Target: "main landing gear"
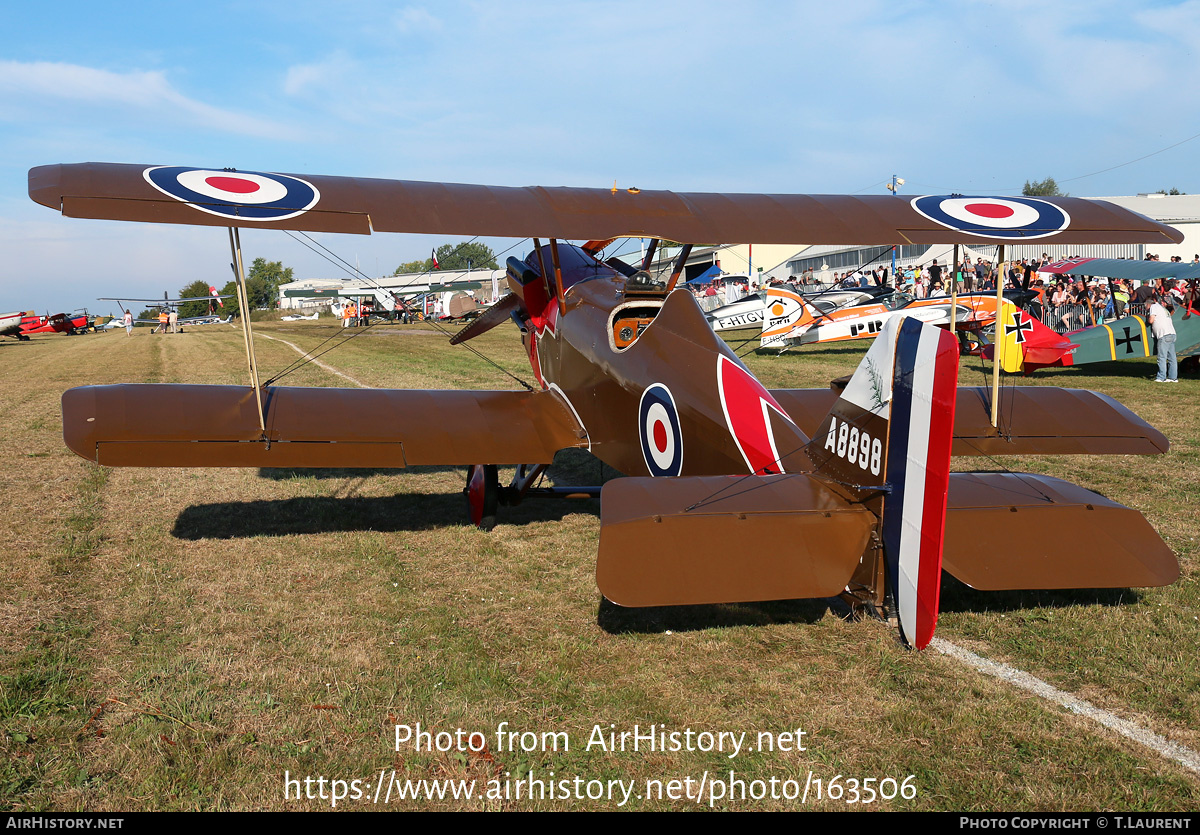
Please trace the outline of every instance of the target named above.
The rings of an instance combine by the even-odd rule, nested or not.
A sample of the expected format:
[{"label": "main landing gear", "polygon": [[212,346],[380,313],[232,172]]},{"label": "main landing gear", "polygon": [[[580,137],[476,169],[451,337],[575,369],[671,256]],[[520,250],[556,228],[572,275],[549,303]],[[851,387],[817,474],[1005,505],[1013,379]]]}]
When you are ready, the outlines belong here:
[{"label": "main landing gear", "polygon": [[599,498],[601,487],[536,487],[548,465],[522,465],[517,467],[510,485],[504,488],[499,484],[498,465],[471,465],[467,471],[466,485],[463,492],[467,500],[468,518],[472,524],[484,530],[490,530],[495,526],[498,506],[517,506],[524,498]]},{"label": "main landing gear", "polygon": [[471,465],[467,472],[467,482],[464,491],[468,505],[468,515],[472,524],[484,530],[491,530],[495,525],[497,509],[500,502],[500,488],[498,476],[498,467],[494,465]]}]

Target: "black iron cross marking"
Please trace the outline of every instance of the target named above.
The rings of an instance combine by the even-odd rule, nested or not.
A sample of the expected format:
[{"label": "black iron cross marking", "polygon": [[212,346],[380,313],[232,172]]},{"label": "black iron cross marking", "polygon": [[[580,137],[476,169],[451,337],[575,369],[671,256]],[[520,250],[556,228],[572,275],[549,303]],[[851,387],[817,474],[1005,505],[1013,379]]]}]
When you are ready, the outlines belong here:
[{"label": "black iron cross marking", "polygon": [[1127,355],[1135,352],[1134,351],[1132,343],[1137,342],[1141,342],[1141,335],[1132,335],[1130,326],[1124,326],[1123,330],[1125,334],[1125,339],[1116,339],[1114,345],[1125,345]]},{"label": "black iron cross marking", "polygon": [[1026,319],[1018,312],[1016,321],[1013,325],[1005,327],[1005,333],[1006,337],[1015,334],[1015,342],[1022,345],[1026,339],[1026,333],[1033,330],[1032,321]]}]

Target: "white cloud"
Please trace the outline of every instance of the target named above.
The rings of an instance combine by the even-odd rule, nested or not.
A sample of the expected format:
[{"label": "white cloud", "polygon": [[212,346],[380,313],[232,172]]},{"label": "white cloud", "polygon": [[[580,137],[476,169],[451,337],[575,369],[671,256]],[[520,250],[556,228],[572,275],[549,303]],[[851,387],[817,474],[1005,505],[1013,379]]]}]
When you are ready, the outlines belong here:
[{"label": "white cloud", "polygon": [[406,33],[424,31],[438,31],[442,29],[442,22],[422,7],[409,6],[397,12],[393,18],[394,26],[400,31]]},{"label": "white cloud", "polygon": [[1188,0],[1182,4],[1148,9],[1138,12],[1132,16],[1134,20],[1151,30],[1182,41],[1190,50],[1195,48],[1197,38],[1200,34],[1200,0]]},{"label": "white cloud", "polygon": [[344,96],[347,87],[353,87],[352,78],[358,68],[356,62],[343,52],[339,51],[322,60],[314,63],[293,65],[287,69],[284,85],[284,92],[291,96],[298,96],[314,90],[328,91],[332,89]]},{"label": "white cloud", "polygon": [[162,71],[141,71],[117,72],[67,63],[0,61],[0,112],[7,110],[18,111],[32,107],[42,109],[54,102],[142,113],[164,122],[179,121],[199,125],[214,131],[259,137],[277,138],[290,134],[287,129],[270,121],[219,108],[183,95],[168,80]]}]

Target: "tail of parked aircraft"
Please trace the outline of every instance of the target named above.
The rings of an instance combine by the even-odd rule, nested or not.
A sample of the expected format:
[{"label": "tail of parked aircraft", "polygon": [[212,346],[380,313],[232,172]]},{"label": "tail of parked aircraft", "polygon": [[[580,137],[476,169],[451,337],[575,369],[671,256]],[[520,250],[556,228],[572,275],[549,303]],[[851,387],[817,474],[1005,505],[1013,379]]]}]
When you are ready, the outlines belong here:
[{"label": "tail of parked aircraft", "polygon": [[765,301],[766,309],[763,319],[763,329],[760,344],[762,348],[785,348],[789,339],[797,338],[804,333],[820,314],[800,295],[792,291],[777,287],[768,287]]},{"label": "tail of parked aircraft", "polygon": [[908,317],[888,321],[806,450],[814,470],[795,474],[614,480],[603,487],[600,551],[597,580],[604,595],[623,606],[651,606],[833,596],[842,593],[863,565],[871,564],[881,541],[888,606],[897,612],[902,638],[915,649],[927,646],[936,625],[958,367],[957,345],[949,333]]},{"label": "tail of parked aircraft", "polygon": [[[945,330],[925,325],[913,318],[903,317],[888,320],[806,450],[821,476],[829,477],[853,499],[878,509],[890,600],[899,616],[901,634],[908,644],[922,649],[932,637],[937,617],[958,368],[958,351],[954,338]],[[871,498],[882,495],[881,503]]]},{"label": "tail of parked aircraft", "polygon": [[1048,327],[1028,312],[1006,301],[998,321],[995,342],[983,349],[984,358],[995,358],[1006,372],[1028,372],[1040,367],[1070,365],[1072,351],[1079,346]]}]

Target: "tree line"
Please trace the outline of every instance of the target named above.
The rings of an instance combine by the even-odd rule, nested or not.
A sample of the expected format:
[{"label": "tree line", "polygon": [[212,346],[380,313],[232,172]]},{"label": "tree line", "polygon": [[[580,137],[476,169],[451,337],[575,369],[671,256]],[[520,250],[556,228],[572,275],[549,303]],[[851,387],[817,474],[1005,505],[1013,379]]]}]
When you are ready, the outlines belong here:
[{"label": "tree line", "polygon": [[[280,286],[294,280],[292,268],[285,268],[280,261],[269,262],[264,258],[256,258],[247,273],[246,280],[248,298],[251,309],[270,308],[276,306]],[[199,279],[188,284],[179,291],[178,298],[185,299],[196,298],[195,302],[185,302],[179,305],[179,317],[183,318],[208,315],[211,296],[210,283]],[[237,297],[236,282],[231,279],[218,289],[220,295],[227,295],[232,298],[223,299],[223,306],[217,304],[217,310],[224,315],[231,313],[241,313]],[[153,307],[142,311],[138,316],[142,319],[153,319],[158,317],[159,307]]]},{"label": "tree line", "polygon": [[[438,270],[465,269],[497,269],[496,257],[490,247],[478,242],[464,242],[459,244],[446,244],[439,247],[427,259],[402,263],[393,274],[433,272],[436,257]],[[245,278],[251,309],[271,308],[276,306],[281,285],[294,281],[294,270],[278,261],[268,261],[261,257],[254,260]],[[179,316],[183,318],[208,315],[211,283],[198,279],[188,284],[179,291],[178,298],[197,300],[179,305]],[[218,310],[225,315],[231,312],[241,314],[236,294],[236,282],[231,279],[218,289],[220,295],[230,296]],[[153,319],[158,316],[158,307],[142,310],[138,318]]]}]

